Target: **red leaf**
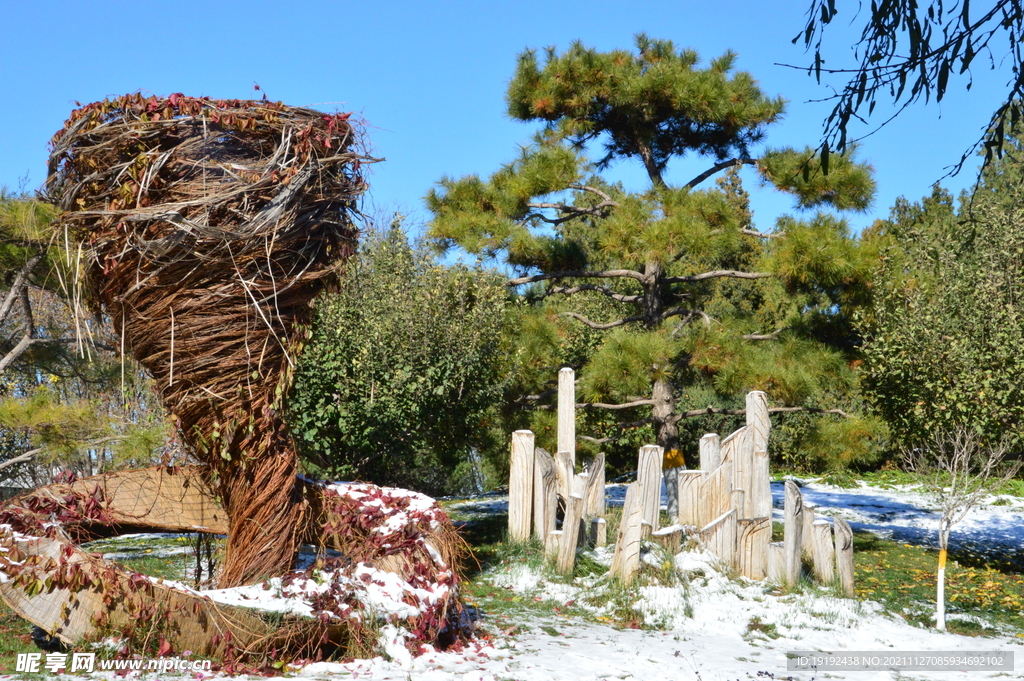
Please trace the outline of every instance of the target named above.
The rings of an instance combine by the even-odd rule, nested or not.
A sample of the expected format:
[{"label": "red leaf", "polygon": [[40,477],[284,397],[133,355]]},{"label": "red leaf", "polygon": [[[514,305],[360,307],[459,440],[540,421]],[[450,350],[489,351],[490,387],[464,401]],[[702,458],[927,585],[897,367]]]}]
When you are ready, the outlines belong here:
[{"label": "red leaf", "polygon": [[172,652],[173,649],[171,643],[165,639],[161,638],[161,642],[158,651],[158,656],[162,657],[167,655]]}]

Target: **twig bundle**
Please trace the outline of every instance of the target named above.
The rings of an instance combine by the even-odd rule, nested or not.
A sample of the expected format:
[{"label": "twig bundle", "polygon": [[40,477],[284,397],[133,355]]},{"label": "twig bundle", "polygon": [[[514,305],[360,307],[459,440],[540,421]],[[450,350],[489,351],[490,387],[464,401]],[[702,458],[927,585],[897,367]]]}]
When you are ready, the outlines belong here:
[{"label": "twig bundle", "polygon": [[46,194],[64,212],[61,219],[69,245],[75,240],[93,305],[108,314],[131,352],[151,373],[184,439],[209,467],[229,517],[230,533],[220,585],[226,588],[287,570],[297,552],[306,506],[295,483],[296,450],[279,413],[311,303],[340,262],[354,252],[356,200],[365,189],[359,167],[370,159],[358,151],[359,136],[345,114],[330,114],[263,101],[220,101],[174,94],[164,99],[136,94],[89,104],[73,112],[53,141]]}]

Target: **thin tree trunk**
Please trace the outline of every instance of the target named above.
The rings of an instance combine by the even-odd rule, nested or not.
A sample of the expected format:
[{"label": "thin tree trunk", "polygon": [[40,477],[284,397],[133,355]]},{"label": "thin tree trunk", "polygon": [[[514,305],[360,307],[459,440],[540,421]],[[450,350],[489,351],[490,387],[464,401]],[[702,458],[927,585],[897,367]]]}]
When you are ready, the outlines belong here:
[{"label": "thin tree trunk", "polygon": [[938,563],[937,586],[936,617],[936,628],[941,631],[946,631],[945,604],[945,567],[947,559],[948,540],[949,530],[945,527],[940,528],[939,539],[940,550]]}]

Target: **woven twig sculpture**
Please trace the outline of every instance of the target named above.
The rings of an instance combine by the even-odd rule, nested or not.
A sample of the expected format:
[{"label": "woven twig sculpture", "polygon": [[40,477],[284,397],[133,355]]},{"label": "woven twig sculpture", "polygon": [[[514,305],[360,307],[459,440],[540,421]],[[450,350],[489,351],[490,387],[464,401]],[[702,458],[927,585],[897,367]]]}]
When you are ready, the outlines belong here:
[{"label": "woven twig sculpture", "polygon": [[358,135],[345,114],[334,115],[262,101],[218,101],[175,94],[163,99],[136,94],[89,104],[74,111],[54,140],[46,188],[47,198],[63,210],[62,225],[82,261],[84,278],[94,307],[108,314],[131,354],[150,372],[185,441],[206,465],[229,517],[230,533],[219,585],[229,587],[286,571],[297,552],[307,506],[295,484],[296,451],[279,411],[313,298],[324,287],[336,264],[353,253],[356,233],[351,220],[357,197],[365,190],[359,167],[369,159],[358,152]]}]

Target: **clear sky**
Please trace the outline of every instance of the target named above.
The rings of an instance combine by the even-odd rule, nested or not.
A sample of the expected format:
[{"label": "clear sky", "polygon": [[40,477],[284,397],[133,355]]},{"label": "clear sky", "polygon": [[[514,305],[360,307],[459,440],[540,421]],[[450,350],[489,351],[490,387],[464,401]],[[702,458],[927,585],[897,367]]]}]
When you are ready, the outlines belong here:
[{"label": "clear sky", "polygon": [[[506,118],[503,95],[518,53],[525,48],[566,47],[575,39],[602,50],[630,47],[637,31],[697,50],[704,61],[732,48],[739,56],[736,68],[752,73],[767,94],[784,96],[790,103],[784,121],[769,132],[768,145],[817,145],[828,105],[808,103],[831,93],[804,73],[775,63],[805,64],[809,57],[790,40],[802,29],[807,0],[747,0],[647,2],[425,1],[356,2],[291,0],[265,1],[37,0],[1,0],[4,29],[0,49],[0,187],[36,189],[44,182],[48,140],[78,103],[139,90],[160,95],[176,92],[220,98],[251,98],[257,82],[272,100],[330,111],[356,111],[365,118],[374,153],[387,159],[374,167],[366,212],[400,210],[423,221],[422,196],[444,175],[488,174],[513,157],[535,128]],[[863,143],[861,157],[875,166],[879,190],[873,209],[850,219],[857,230],[886,215],[896,196],[919,199],[976,138],[1002,95],[1004,78],[979,66],[971,92],[954,83],[941,106],[915,107]],[[849,25],[858,2],[842,0],[828,65],[850,65],[856,32]],[[765,230],[782,211],[792,211],[789,199],[758,192],[752,174],[746,186],[755,192],[755,222]],[[670,167],[669,180],[685,181],[711,164],[688,158]],[[643,188],[643,175],[621,166],[616,175],[633,188]],[[974,167],[943,183],[956,190],[974,181]],[[877,121],[887,115],[879,106]]]}]

